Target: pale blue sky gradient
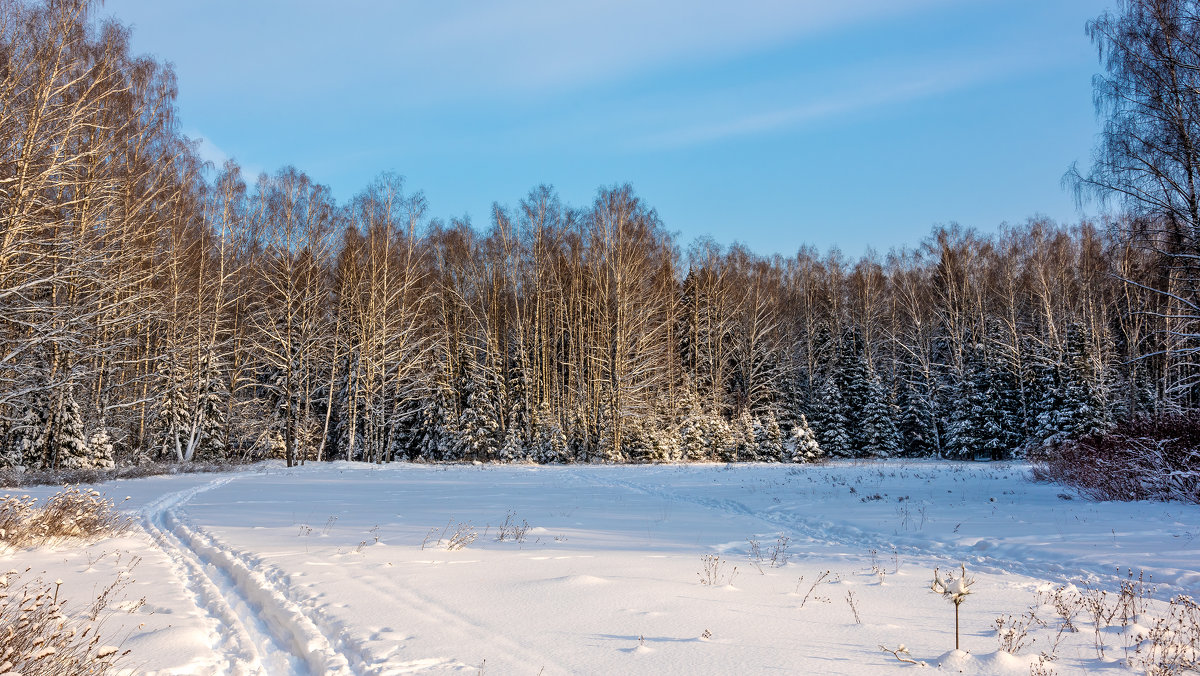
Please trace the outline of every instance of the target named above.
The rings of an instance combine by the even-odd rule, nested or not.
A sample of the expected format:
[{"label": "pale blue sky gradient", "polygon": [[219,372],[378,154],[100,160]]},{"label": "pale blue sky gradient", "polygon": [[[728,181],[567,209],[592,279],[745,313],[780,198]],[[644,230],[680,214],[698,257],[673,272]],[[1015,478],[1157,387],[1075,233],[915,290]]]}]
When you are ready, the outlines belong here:
[{"label": "pale blue sky gradient", "polygon": [[599,186],[630,181],[685,245],[708,234],[721,243],[742,242],[757,252],[792,255],[800,245],[839,246],[849,255],[918,243],[934,225],[955,222],[986,231],[1039,214],[1068,223],[1095,213],[1080,212],[1059,180],[1073,160],[1086,166],[1098,125],[1093,111],[1090,80],[1099,65],[1082,26],[1110,3],[1078,0],[759,0],[736,2],[599,0],[518,2],[402,1],[286,2],[107,0],[102,12],[134,26],[133,48],[173,63],[178,73],[180,129],[202,139],[209,158],[235,157],[250,174],[293,163],[346,201],[381,171],[393,170],[428,197],[432,216],[469,216],[476,228],[488,226],[492,201],[513,205],[539,182],[553,184],[569,205],[588,206]]}]

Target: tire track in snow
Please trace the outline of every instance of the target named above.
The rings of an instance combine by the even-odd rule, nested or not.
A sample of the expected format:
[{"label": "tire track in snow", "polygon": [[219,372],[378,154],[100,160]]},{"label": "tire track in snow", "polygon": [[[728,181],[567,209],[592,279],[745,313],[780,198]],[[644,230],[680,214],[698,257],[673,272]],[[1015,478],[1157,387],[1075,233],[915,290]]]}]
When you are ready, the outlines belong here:
[{"label": "tire track in snow", "polygon": [[146,531],[175,566],[177,575],[194,596],[196,604],[209,615],[214,651],[222,656],[219,661],[225,673],[239,676],[243,674],[354,674],[345,657],[334,650],[331,643],[303,612],[279,592],[235,564],[233,558],[203,543],[190,530],[182,526],[176,512],[198,494],[225,485],[236,477],[224,477],[200,486],[162,496],[142,510],[141,521]]},{"label": "tire track in snow", "polygon": [[[897,542],[885,533],[867,531],[851,525],[772,511],[756,511],[733,499],[717,499],[687,496],[660,485],[644,485],[622,479],[595,477],[590,472],[574,474],[593,486],[620,488],[670,501],[692,504],[715,511],[740,515],[760,520],[776,528],[799,534],[820,545],[859,547],[864,551]],[[1126,579],[1112,568],[1098,568],[1037,559],[1038,548],[1024,545],[1005,546],[1007,557],[983,554],[974,546],[953,545],[930,540],[922,544],[896,543],[896,549],[900,554],[945,560],[950,567],[957,566],[959,562],[968,562],[981,571],[993,574],[1017,573],[1028,577],[1065,583],[1088,579],[1116,588]],[[1161,587],[1172,587],[1155,573],[1155,582]]]}]

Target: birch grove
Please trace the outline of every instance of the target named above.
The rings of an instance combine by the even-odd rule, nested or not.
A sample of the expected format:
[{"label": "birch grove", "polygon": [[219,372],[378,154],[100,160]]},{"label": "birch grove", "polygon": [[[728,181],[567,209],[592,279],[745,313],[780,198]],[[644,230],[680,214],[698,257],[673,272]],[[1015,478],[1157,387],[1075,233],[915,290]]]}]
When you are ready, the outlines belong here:
[{"label": "birch grove", "polygon": [[[0,2],[0,464],[33,468],[102,467],[116,463],[281,458],[289,464],[336,459],[387,461],[667,462],[681,460],[804,461],[826,456],[1008,457],[1143,415],[1186,411],[1198,406],[1193,259],[1165,239],[1182,226],[1147,213],[1065,226],[1036,219],[987,233],[949,225],[905,249],[851,259],[837,251],[760,254],[707,239],[683,243],[628,184],[602,187],[590,205],[565,206],[550,186],[537,186],[511,206],[497,205],[484,227],[434,218],[422,194],[387,173],[342,205],[319,180],[294,167],[247,179],[235,162],[206,167],[174,122],[175,80],[169,66],[129,54],[127,28],[94,20],[94,1]],[[1195,218],[1191,191],[1170,196],[1173,218]]]}]

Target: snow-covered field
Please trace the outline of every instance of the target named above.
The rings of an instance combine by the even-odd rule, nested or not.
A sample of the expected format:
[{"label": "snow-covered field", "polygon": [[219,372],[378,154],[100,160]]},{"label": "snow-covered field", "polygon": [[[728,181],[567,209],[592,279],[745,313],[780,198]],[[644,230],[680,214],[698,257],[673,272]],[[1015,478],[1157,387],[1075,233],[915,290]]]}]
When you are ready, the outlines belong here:
[{"label": "snow-covered field", "polygon": [[[0,565],[64,580],[63,593],[83,603],[133,564],[123,601],[109,604],[105,629],[132,651],[123,665],[140,673],[384,674],[462,672],[471,674],[782,673],[869,674],[918,669],[879,649],[906,645],[914,659],[958,673],[1028,674],[1037,655],[1058,640],[1056,673],[1122,673],[1131,630],[1116,619],[1099,633],[1105,649],[1101,658],[1090,614],[1081,611],[1072,634],[1049,604],[1043,604],[1053,586],[1071,582],[1115,592],[1130,569],[1152,575],[1159,600],[1200,590],[1200,508],[1169,503],[1092,503],[1056,485],[1030,483],[1025,465],[896,462],[819,466],[462,466],[323,464],[289,469],[269,464],[235,474],[182,475],[115,482],[98,487],[137,514],[143,530],[90,545],[5,553]],[[962,562],[977,581],[961,609],[962,653],[954,653],[954,606],[929,589],[935,567],[956,569]],[[1029,644],[1014,657],[1001,652],[993,623],[999,615],[1019,615],[1031,607],[1046,626],[1032,625]],[[468,543],[459,550],[445,546],[461,523]],[[707,570],[702,557],[716,554],[716,570]],[[49,496],[47,487],[17,492]]]}]

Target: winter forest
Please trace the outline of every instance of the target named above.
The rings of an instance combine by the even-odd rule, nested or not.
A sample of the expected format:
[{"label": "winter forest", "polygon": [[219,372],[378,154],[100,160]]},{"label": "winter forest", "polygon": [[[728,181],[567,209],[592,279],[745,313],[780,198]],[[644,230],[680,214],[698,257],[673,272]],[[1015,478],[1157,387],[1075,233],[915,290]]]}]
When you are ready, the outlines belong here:
[{"label": "winter forest", "polygon": [[[1135,416],[1183,412],[1199,405],[1194,333],[1195,193],[1177,181],[1159,211],[1066,225],[1035,218],[985,234],[950,223],[909,248],[851,259],[834,250],[762,256],[733,243],[680,240],[631,185],[601,186],[591,204],[565,205],[548,185],[500,198],[487,224],[437,218],[417,187],[386,173],[344,205],[299,167],[246,177],[235,163],[207,167],[174,122],[175,79],[165,64],[130,53],[128,28],[95,20],[95,1],[0,2],[0,465],[58,469],[163,460],[413,461],[664,462],[687,460],[804,462],[823,457],[1009,458],[1116,425]],[[1118,104],[1098,153],[1100,174],[1067,174],[1082,193],[1107,183],[1148,192],[1146,179],[1122,178],[1119,149],[1122,119]]]}]

